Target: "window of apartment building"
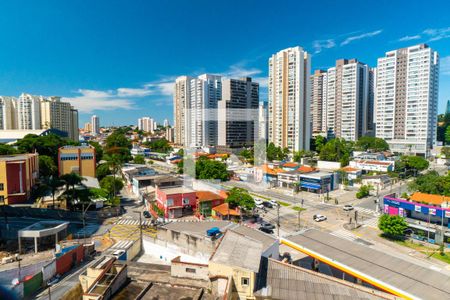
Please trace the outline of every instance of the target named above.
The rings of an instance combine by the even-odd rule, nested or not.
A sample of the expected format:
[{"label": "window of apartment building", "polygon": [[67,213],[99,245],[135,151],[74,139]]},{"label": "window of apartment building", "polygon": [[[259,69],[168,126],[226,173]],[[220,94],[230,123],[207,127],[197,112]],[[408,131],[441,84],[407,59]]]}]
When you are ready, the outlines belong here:
[{"label": "window of apartment building", "polygon": [[4,183],[0,183],[0,191],[3,191],[4,189]]},{"label": "window of apartment building", "polygon": [[183,198],[182,200],[182,204],[185,205],[189,205],[189,199],[187,198]]},{"label": "window of apartment building", "polygon": [[184,270],[188,273],[196,273],[196,269],[192,268],[187,268]]},{"label": "window of apartment building", "polygon": [[170,198],[168,199],[167,200],[167,206],[173,206],[174,202],[175,201],[171,198]]},{"label": "window of apartment building", "polygon": [[247,277],[242,277],[241,280],[241,285],[244,286],[248,286],[249,284],[249,278]]},{"label": "window of apartment building", "polygon": [[0,196],[0,204],[5,204],[5,200],[4,196]]}]

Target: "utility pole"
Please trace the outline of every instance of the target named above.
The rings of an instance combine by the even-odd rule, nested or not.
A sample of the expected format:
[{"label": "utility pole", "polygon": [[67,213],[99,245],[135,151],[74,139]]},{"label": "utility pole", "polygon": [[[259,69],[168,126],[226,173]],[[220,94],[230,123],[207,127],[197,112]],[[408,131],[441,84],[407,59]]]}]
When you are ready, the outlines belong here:
[{"label": "utility pole", "polygon": [[280,226],[280,214],[279,216],[280,205],[278,205],[277,208],[277,234],[278,238],[280,238],[280,234],[279,230]]},{"label": "utility pole", "polygon": [[139,217],[139,222],[140,236],[141,252],[143,248],[143,238],[142,223],[142,214],[139,212],[138,211]]}]

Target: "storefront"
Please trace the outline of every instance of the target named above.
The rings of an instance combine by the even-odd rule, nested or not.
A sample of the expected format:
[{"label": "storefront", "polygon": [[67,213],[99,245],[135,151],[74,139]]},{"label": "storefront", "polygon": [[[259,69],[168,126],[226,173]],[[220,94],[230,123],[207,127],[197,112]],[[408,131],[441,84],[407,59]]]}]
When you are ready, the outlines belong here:
[{"label": "storefront", "polygon": [[334,178],[333,173],[318,172],[316,173],[312,173],[304,174],[300,175],[300,186],[301,190],[319,194],[326,193],[330,191],[334,190]]}]

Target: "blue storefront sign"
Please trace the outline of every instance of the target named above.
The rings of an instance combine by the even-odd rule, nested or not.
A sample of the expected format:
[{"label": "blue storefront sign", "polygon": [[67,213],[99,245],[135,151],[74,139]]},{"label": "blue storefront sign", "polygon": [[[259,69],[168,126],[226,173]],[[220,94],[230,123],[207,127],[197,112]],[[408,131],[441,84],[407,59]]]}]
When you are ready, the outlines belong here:
[{"label": "blue storefront sign", "polygon": [[425,205],[419,204],[421,203],[410,202],[403,200],[391,198],[384,197],[384,204],[393,207],[401,208],[406,210],[419,212],[425,214],[429,215],[428,214],[439,217],[445,216],[443,217],[448,218],[450,215],[450,211],[447,211],[442,209],[438,207],[430,207]]}]

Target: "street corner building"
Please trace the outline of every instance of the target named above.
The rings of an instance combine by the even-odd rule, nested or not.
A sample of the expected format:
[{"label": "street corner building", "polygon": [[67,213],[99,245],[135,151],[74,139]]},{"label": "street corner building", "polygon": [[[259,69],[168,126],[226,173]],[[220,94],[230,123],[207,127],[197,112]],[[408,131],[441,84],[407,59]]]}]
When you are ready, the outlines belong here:
[{"label": "street corner building", "polygon": [[36,183],[39,171],[39,157],[37,153],[30,154],[8,155],[0,156],[0,205],[6,205],[23,203],[27,201],[30,196],[33,187]]}]

